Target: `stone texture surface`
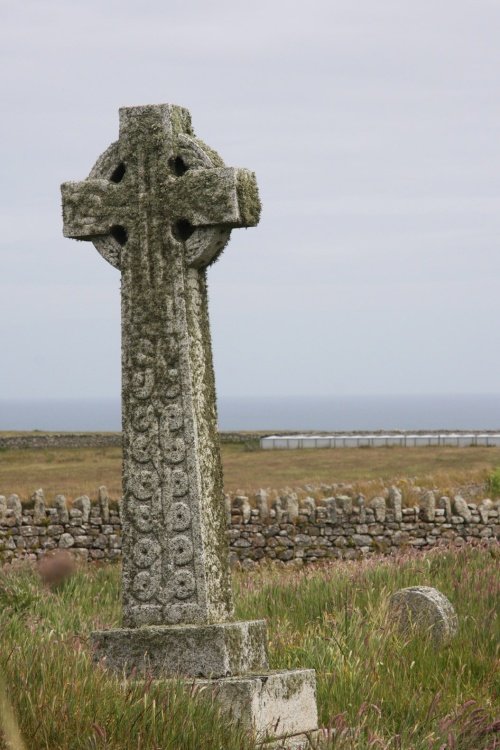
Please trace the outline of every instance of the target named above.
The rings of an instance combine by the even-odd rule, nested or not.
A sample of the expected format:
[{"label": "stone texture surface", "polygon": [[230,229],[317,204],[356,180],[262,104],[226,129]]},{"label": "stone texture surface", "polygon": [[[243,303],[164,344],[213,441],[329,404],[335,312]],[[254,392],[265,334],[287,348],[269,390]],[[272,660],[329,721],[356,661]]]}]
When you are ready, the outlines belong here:
[{"label": "stone texture surface", "polygon": [[69,514],[68,510],[67,503],[65,496],[60,494],[55,497],[54,505],[57,511],[59,520],[62,523],[69,523]]},{"label": "stone texture surface", "polygon": [[478,510],[482,524],[488,524],[490,511],[494,510],[494,505],[491,499],[485,498],[478,506]]},{"label": "stone texture surface", "polygon": [[433,491],[428,491],[424,493],[424,494],[420,502],[420,506],[422,518],[427,521],[431,522],[435,520],[436,500],[435,495]]},{"label": "stone texture surface", "polygon": [[446,520],[450,520],[452,516],[451,503],[450,498],[446,496],[441,496],[438,502],[438,508],[444,511],[444,513]]},{"label": "stone texture surface", "polygon": [[109,522],[109,495],[106,487],[103,485],[98,488],[98,500],[99,504],[100,514],[104,522]]},{"label": "stone texture surface", "polygon": [[74,500],[73,504],[73,508],[81,511],[82,517],[82,522],[85,523],[89,522],[91,507],[91,502],[89,496],[83,495]]},{"label": "stone texture surface", "polygon": [[31,498],[33,505],[33,522],[35,525],[43,522],[45,518],[45,499],[43,489],[37,489],[33,494]]},{"label": "stone texture surface", "polygon": [[287,493],[281,497],[282,505],[287,515],[287,518],[290,523],[294,523],[298,517],[299,513],[299,503],[298,498],[296,493]]},{"label": "stone texture surface", "polygon": [[[115,671],[157,677],[179,676],[212,678],[200,687],[214,691],[232,718],[260,735],[276,737],[317,729],[314,670],[249,675],[267,669],[265,622],[229,623],[233,612],[226,527],[228,508],[224,496],[216,420],[216,402],[209,327],[205,268],[219,256],[233,228],[256,225],[261,214],[255,176],[246,170],[227,168],[215,152],[194,137],[189,112],[172,104],[120,109],[120,138],[99,158],[86,181],[62,185],[64,236],[92,241],[102,256],[121,272],[122,338],[123,496],[121,510],[123,541],[123,612],[126,629],[96,632],[92,636],[96,658],[105,658],[107,666]],[[79,525],[78,534],[61,533],[58,546],[77,545],[80,553],[96,552],[97,541],[89,540],[86,527],[111,517],[104,487],[99,489],[99,514],[93,512],[89,499],[80,498],[69,513],[69,522]],[[239,497],[237,509],[244,524],[250,526],[254,512],[247,497]],[[297,516],[299,510],[295,495],[293,509],[288,505],[288,518]]]},{"label": "stone texture surface", "polygon": [[306,734],[302,734],[290,736],[262,743],[261,750],[317,750],[321,747],[320,740],[320,732],[309,732]]},{"label": "stone texture surface", "polygon": [[398,623],[404,633],[414,627],[422,631],[429,632],[437,646],[447,643],[456,635],[458,628],[458,620],[452,604],[441,592],[434,588],[423,586],[416,586],[402,589],[393,594],[389,603],[390,614]]},{"label": "stone texture surface", "polygon": [[374,512],[376,522],[384,522],[386,517],[386,502],[384,497],[378,496],[370,500],[370,507]]},{"label": "stone texture surface", "polygon": [[265,621],[260,620],[207,625],[153,626],[138,628],[97,631],[91,635],[96,661],[105,658],[106,667],[116,672],[129,674],[133,672],[139,676],[170,677],[177,675],[196,677],[216,678],[268,669]]},{"label": "stone texture surface", "polygon": [[22,521],[23,511],[22,505],[20,499],[17,494],[11,494],[7,500],[7,508],[13,511],[13,515],[17,523],[21,524]]},{"label": "stone texture surface", "polygon": [[454,497],[452,507],[454,513],[464,519],[464,521],[469,522],[471,521],[471,512],[465,499],[458,495]]},{"label": "stone texture surface", "polygon": [[[316,682],[314,669],[271,672],[234,677],[213,681],[196,680],[196,684],[202,689],[214,691],[224,710],[232,722],[240,722],[242,726],[254,731],[260,739],[299,735],[316,730],[318,720],[316,698]],[[303,740],[299,737],[295,742]]]},{"label": "stone texture surface", "polygon": [[[308,496],[299,502],[299,513],[295,523],[289,524],[285,516],[278,522],[273,507],[274,499],[268,490],[253,499],[256,506],[247,508],[248,520],[242,517],[241,503],[230,495],[225,495],[225,514],[229,527],[227,531],[232,561],[250,567],[260,560],[279,560],[285,564],[300,564],[321,559],[350,558],[373,554],[396,554],[400,549],[411,545],[423,550],[474,542],[496,546],[500,535],[500,501],[486,498],[478,504],[469,503],[470,521],[453,515],[448,497],[440,497],[433,522],[424,520],[421,509],[403,508],[399,522],[389,499],[384,523],[376,521],[374,511],[369,506],[361,507],[358,499],[353,506],[351,514],[337,513],[335,496],[318,499],[313,504]],[[96,491],[97,501],[92,504],[88,522],[83,522],[82,511],[72,508],[70,513],[64,496],[57,496],[52,507],[50,497],[39,524],[35,523],[33,508],[21,507],[20,500],[1,502],[0,515],[0,563],[18,559],[38,559],[61,542],[72,550],[88,549],[87,560],[115,560],[121,556],[122,524],[115,502],[108,506],[109,514],[101,503],[102,495],[108,496],[104,487]],[[26,543],[26,529],[29,529],[29,547]]]},{"label": "stone texture surface", "polygon": [[244,523],[248,523],[251,518],[251,512],[252,508],[248,497],[239,495],[235,497],[234,502],[235,507],[239,509]]},{"label": "stone texture surface", "polygon": [[[269,502],[268,493],[264,489],[260,489],[255,496],[256,504],[256,508],[258,512],[260,518],[264,521],[268,520],[269,514]],[[228,506],[231,508],[231,505]]]},{"label": "stone texture surface", "polygon": [[402,518],[402,494],[400,490],[395,486],[391,486],[389,489],[388,498],[388,508],[392,510],[394,517],[394,522],[401,522]]},{"label": "stone texture surface", "polygon": [[99,158],[86,181],[66,184],[62,185],[64,234],[68,237],[92,241],[103,257],[122,272],[123,549],[123,603],[125,624],[208,623],[226,620],[233,614],[225,528],[226,522],[216,424],[215,392],[208,318],[205,268],[218,257],[228,240],[232,228],[258,224],[260,204],[254,175],[246,170],[226,168],[219,155],[195,138],[188,110],[167,104],[120,109],[120,138]]}]

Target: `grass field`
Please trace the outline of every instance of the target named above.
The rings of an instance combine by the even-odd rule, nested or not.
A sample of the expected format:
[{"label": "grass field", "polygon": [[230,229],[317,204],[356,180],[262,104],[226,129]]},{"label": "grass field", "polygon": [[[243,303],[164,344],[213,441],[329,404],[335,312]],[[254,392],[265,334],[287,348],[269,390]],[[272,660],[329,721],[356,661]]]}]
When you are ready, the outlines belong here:
[{"label": "grass field", "polygon": [[[450,447],[394,448],[307,449],[284,451],[263,451],[258,449],[256,443],[230,443],[221,445],[226,490],[252,492],[261,487],[279,488],[309,484],[344,482],[362,483],[379,479],[385,482],[411,477],[424,486],[436,485],[443,490],[472,483],[483,483],[491,470],[500,465],[500,448],[454,448]],[[25,500],[39,487],[43,488],[49,500],[59,493],[65,494],[70,500],[84,493],[94,498],[99,485],[106,485],[112,498],[121,497],[121,452],[119,448],[103,448],[49,449],[4,449],[0,451],[0,494],[18,493]]]},{"label": "grass field", "polygon": [[[437,553],[331,564],[298,570],[263,566],[256,572],[235,574],[235,592],[238,618],[266,618],[269,624],[271,668],[313,667],[317,670],[319,711],[326,741],[320,747],[336,750],[493,750],[500,747],[499,695],[498,640],[499,568],[495,550],[469,548]],[[213,706],[190,689],[183,691],[179,685],[124,684],[91,663],[87,637],[91,629],[116,626],[120,623],[119,568],[108,565],[83,568],[55,590],[42,585],[33,569],[0,572],[0,720],[5,736],[1,749],[22,750],[247,750],[258,747],[237,728],[228,725]],[[459,614],[459,633],[450,645],[436,650],[426,633],[400,637],[388,617],[386,604],[389,594],[400,587],[419,584],[436,586],[449,597]]]}]

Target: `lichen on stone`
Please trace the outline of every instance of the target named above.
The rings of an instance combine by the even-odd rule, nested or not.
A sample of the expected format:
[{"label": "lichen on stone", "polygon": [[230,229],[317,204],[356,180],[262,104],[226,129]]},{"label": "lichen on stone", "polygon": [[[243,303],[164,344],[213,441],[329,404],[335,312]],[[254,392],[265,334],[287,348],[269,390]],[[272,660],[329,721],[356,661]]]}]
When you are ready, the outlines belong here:
[{"label": "lichen on stone", "polygon": [[[221,465],[217,431],[215,389],[209,325],[205,269],[222,251],[231,228],[257,224],[260,211],[256,182],[251,172],[226,167],[217,153],[195,138],[188,110],[171,104],[120,109],[120,138],[98,160],[87,180],[62,186],[65,235],[93,241],[103,256],[122,271],[122,312],[123,532],[123,585],[124,623],[133,627],[166,623],[212,623],[230,619],[233,613]],[[180,533],[169,521],[174,504],[181,500],[189,510],[189,523]]]}]

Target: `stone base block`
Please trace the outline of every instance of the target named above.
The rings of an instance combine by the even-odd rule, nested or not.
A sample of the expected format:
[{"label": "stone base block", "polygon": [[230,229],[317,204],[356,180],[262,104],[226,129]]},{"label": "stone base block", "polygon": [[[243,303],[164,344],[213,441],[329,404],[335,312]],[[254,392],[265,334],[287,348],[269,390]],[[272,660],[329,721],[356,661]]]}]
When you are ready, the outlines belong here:
[{"label": "stone base block", "polygon": [[202,626],[196,625],[148,626],[139,628],[96,631],[91,635],[96,660],[105,659],[105,666],[115,672],[128,675],[133,671],[136,677],[149,676],[157,679],[176,676],[218,678],[264,670],[268,668],[266,625],[265,620],[253,621],[229,622]]},{"label": "stone base block", "polygon": [[[278,671],[212,680],[196,680],[195,684],[202,690],[210,690],[232,722],[237,722],[247,730],[255,733],[259,740],[286,738],[280,743],[273,744],[275,748],[281,747],[298,748],[307,747],[307,739],[305,733],[314,732],[318,727],[318,720],[316,698],[316,679],[314,670],[305,670]],[[282,742],[294,743],[287,745]]]}]

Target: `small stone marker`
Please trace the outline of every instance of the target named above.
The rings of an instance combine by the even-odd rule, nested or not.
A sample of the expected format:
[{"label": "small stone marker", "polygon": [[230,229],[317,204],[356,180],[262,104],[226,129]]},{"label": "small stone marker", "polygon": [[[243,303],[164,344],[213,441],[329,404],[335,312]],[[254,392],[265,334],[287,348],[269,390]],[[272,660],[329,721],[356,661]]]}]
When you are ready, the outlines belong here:
[{"label": "small stone marker", "polygon": [[426,631],[430,633],[436,645],[443,645],[450,641],[456,634],[458,630],[458,620],[452,604],[442,593],[433,587],[420,586],[401,589],[391,596],[389,603],[389,610],[391,618],[397,621],[402,632],[407,632],[410,628],[415,627],[422,631]]},{"label": "small stone marker", "polygon": [[120,108],[120,137],[97,161],[86,181],[62,185],[64,236],[92,242],[103,257],[121,272],[122,318],[123,527],[123,615],[126,628],[93,633],[97,657],[105,657],[110,668],[123,672],[149,673],[157,678],[177,675],[203,679],[202,688],[214,690],[235,719],[267,738],[297,735],[317,729],[314,669],[267,673],[265,621],[232,622],[233,608],[226,534],[226,516],[216,418],[216,407],[206,287],[206,267],[220,255],[233,228],[257,225],[261,212],[254,173],[226,167],[218,155],[194,136],[189,111],[173,104]]}]

